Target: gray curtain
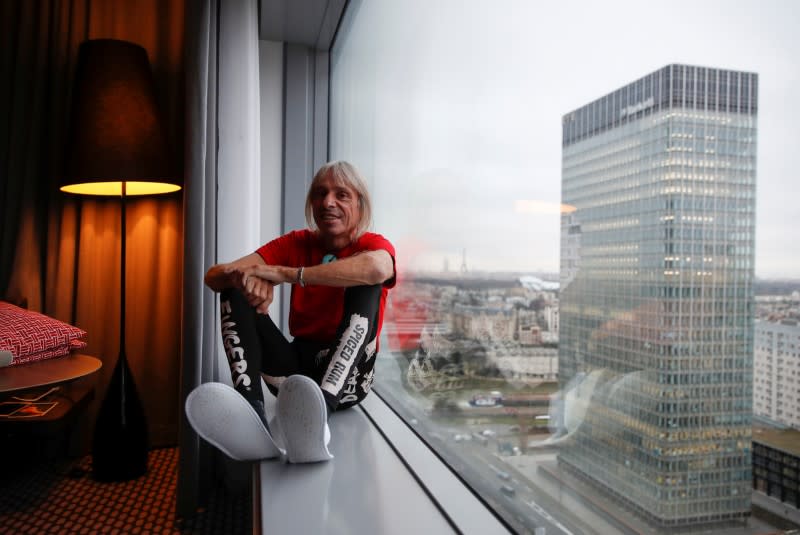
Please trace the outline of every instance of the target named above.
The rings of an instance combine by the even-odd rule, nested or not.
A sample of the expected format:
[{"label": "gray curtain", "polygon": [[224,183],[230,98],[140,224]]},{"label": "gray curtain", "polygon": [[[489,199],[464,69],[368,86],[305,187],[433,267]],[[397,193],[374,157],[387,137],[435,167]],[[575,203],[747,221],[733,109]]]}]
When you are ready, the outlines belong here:
[{"label": "gray curtain", "polygon": [[[204,290],[203,279],[206,268],[213,264],[216,257],[216,215],[217,137],[217,63],[218,0],[188,2],[186,13],[186,40],[185,58],[186,78],[186,173],[184,199],[184,247],[183,306],[181,388],[179,399],[183,402],[190,391],[198,385],[213,379],[214,363],[216,353],[215,308],[215,295]],[[181,410],[179,438],[180,453],[176,505],[178,517],[192,515],[210,488],[212,475],[201,467],[211,465],[211,451],[207,444],[201,442],[188,424],[185,413]]]},{"label": "gray curtain", "polygon": [[[230,382],[227,362],[221,348],[217,296],[203,285],[203,276],[211,265],[251,253],[260,243],[258,228],[260,201],[258,34],[257,0],[204,0],[187,3],[186,22],[186,175],[184,201],[184,264],[181,387],[180,397],[182,404],[190,391],[201,383],[212,381]],[[194,433],[181,410],[180,451],[177,496],[177,512],[179,516],[191,515],[204,502],[215,479],[215,466],[226,482],[241,487],[250,474],[251,465],[231,462],[213,450]]]},{"label": "gray curtain", "polygon": [[[49,208],[62,209],[57,197],[56,177],[62,157],[61,140],[66,118],[72,61],[79,40],[87,34],[87,18],[81,2],[25,2],[16,0],[0,2],[0,296],[19,301],[24,298],[40,311],[45,300],[45,274],[41,264],[47,249],[47,221]],[[25,267],[35,272],[35,282],[24,289],[10,287],[19,242],[37,240],[28,250],[28,258],[33,262]]]}]

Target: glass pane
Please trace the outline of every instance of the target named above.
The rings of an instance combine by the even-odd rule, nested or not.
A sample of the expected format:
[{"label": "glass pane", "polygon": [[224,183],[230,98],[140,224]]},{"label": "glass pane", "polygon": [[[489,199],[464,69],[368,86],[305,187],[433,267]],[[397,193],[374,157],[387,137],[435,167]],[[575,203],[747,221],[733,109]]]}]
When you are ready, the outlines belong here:
[{"label": "glass pane", "polygon": [[571,3],[444,1],[350,2],[331,56],[330,157],[354,162],[369,180],[375,208],[375,228],[397,246],[398,283],[388,305],[374,387],[515,531],[577,534],[683,528],[742,534],[782,528],[750,506],[754,486],[761,495],[796,496],[796,463],[770,459],[774,441],[795,442],[787,457],[800,458],[800,431],[786,438],[776,426],[800,427],[798,350],[800,346],[798,260],[790,235],[797,205],[782,198],[800,161],[800,128],[786,117],[799,117],[797,84],[799,48],[793,37],[797,16],[791,3],[711,1],[655,14],[635,2]]}]

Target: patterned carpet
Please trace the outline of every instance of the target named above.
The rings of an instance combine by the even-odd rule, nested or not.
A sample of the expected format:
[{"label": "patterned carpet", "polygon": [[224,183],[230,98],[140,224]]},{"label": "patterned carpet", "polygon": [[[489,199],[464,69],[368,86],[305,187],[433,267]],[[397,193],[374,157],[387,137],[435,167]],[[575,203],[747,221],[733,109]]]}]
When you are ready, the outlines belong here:
[{"label": "patterned carpet", "polygon": [[178,453],[176,447],[150,451],[148,473],[136,480],[120,483],[102,483],[94,481],[91,476],[91,456],[76,461],[44,462],[36,466],[15,469],[11,475],[5,469],[0,477],[0,534],[18,535],[69,534],[247,534],[251,532],[250,496],[230,496],[220,486],[210,498],[208,509],[200,510],[193,518],[175,522],[174,511]]}]

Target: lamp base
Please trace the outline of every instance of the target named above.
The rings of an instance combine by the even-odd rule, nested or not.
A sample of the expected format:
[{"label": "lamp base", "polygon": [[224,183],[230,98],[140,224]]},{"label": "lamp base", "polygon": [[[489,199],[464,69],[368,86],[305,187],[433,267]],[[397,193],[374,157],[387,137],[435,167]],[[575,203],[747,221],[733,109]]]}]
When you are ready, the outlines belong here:
[{"label": "lamp base", "polygon": [[121,350],[106,395],[98,413],[94,433],[92,451],[92,468],[93,478],[99,481],[126,481],[139,477],[148,471],[148,438],[147,425],[143,407],[137,392],[124,350]]}]

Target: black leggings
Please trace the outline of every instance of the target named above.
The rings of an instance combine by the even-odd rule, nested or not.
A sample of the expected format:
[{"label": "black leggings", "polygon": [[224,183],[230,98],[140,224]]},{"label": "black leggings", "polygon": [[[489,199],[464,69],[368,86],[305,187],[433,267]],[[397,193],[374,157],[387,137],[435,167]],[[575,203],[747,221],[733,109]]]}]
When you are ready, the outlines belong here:
[{"label": "black leggings", "polygon": [[263,397],[260,380],[262,371],[270,392],[276,395],[283,379],[294,374],[307,375],[320,385],[330,411],[345,409],[357,404],[368,394],[372,383],[376,353],[376,340],[379,305],[382,285],[350,287],[345,290],[343,315],[334,340],[328,344],[297,338],[290,343],[267,314],[258,314],[238,289],[226,289],[221,293],[220,302],[223,345],[230,365],[234,388],[252,403],[257,402],[263,407]]}]

